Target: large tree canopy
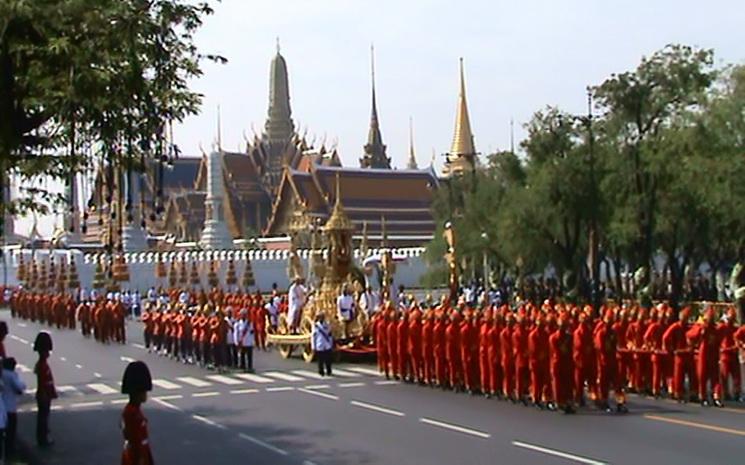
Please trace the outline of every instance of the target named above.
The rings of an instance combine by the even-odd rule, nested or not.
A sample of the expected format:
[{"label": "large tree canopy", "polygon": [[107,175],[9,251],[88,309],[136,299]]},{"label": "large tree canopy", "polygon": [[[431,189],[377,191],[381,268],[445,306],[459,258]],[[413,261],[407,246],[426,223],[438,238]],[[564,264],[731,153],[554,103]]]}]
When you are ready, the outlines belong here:
[{"label": "large tree canopy", "polygon": [[[528,133],[519,153],[504,152],[491,155],[488,164],[474,177],[449,180],[449,188],[441,190],[434,212],[440,223],[452,219],[463,239],[459,241],[464,276],[481,276],[481,263],[476,258],[487,252],[493,270],[518,276],[553,268],[560,277],[568,273],[578,277],[577,288],[589,299],[590,231],[594,231],[598,246],[598,260],[615,273],[609,284],[621,292],[621,272],[632,272],[639,267],[652,268],[655,260],[664,260],[664,271],[672,287],[660,291],[675,303],[683,296],[686,274],[706,262],[715,272],[745,259],[745,94],[745,66],[731,66],[719,69],[713,67],[713,52],[673,44],[643,59],[636,69],[613,75],[590,90],[594,103],[594,115],[572,115],[552,106],[537,112],[525,126]],[[437,237],[430,247],[429,256],[436,257],[442,245]],[[470,179],[477,179],[477,186],[471,190]]]},{"label": "large tree canopy", "polygon": [[148,157],[158,159],[174,149],[165,144],[165,130],[169,122],[178,121],[198,110],[201,96],[188,88],[188,80],[201,75],[200,60],[205,59],[224,61],[222,57],[200,54],[193,42],[194,34],[202,24],[203,17],[213,12],[208,4],[177,0],[7,0],[0,3],[0,128],[0,170],[20,176],[25,193],[19,204],[0,206],[14,210],[44,208],[38,200],[48,193],[30,181],[42,177],[68,181],[73,174],[99,160],[129,170],[142,170]]}]

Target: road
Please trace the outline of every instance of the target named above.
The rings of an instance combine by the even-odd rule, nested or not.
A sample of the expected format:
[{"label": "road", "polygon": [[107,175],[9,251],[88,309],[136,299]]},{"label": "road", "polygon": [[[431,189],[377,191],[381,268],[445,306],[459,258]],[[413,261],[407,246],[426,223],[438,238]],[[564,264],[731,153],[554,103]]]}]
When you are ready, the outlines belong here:
[{"label": "road", "polygon": [[[573,416],[544,412],[499,401],[384,380],[370,365],[339,365],[333,378],[318,379],[313,367],[298,360],[283,360],[274,352],[256,354],[257,376],[224,375],[182,364],[147,352],[143,345],[139,323],[129,323],[129,344],[104,346],[68,330],[51,330],[55,348],[50,361],[61,396],[55,403],[50,426],[57,443],[51,451],[39,453],[42,464],[88,465],[117,463],[121,449],[120,412],[126,400],[118,391],[123,369],[130,360],[146,360],[153,375],[155,387],[143,411],[149,420],[151,442],[157,464],[293,464],[300,465],[373,464],[505,464],[616,463],[737,464],[745,461],[745,408],[732,404],[723,410],[631,397],[629,415],[611,415],[585,408]],[[33,376],[28,371],[36,358],[30,347],[40,325],[11,318],[7,311],[1,311],[0,318],[9,322],[10,335],[6,342],[7,353],[17,358],[22,377],[33,387]],[[27,441],[34,437],[33,395],[28,395],[19,415],[20,432]]]}]

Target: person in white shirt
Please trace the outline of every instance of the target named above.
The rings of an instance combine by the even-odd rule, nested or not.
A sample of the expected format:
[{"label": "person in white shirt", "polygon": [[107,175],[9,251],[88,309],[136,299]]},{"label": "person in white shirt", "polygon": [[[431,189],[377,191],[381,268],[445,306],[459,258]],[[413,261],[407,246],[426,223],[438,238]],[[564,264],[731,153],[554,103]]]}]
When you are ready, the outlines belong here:
[{"label": "person in white shirt", "polygon": [[228,306],[226,310],[226,315],[224,318],[227,330],[226,333],[227,357],[228,359],[226,365],[229,367],[235,367],[237,364],[238,353],[237,355],[237,347],[236,334],[234,330],[234,326],[235,320],[233,316],[234,312],[232,307]]},{"label": "person in white shirt", "polygon": [[348,337],[348,326],[354,321],[356,316],[354,299],[349,290],[348,286],[343,286],[342,294],[337,299],[337,311],[338,317],[342,325],[342,338],[345,339]]},{"label": "person in white shirt", "polygon": [[306,301],[307,291],[303,283],[303,278],[298,276],[294,280],[288,291],[288,316],[290,324],[290,328],[292,332],[295,332],[299,323],[299,319]]},{"label": "person in white shirt", "polygon": [[233,330],[236,338],[236,342],[239,352],[239,368],[249,372],[253,372],[253,350],[255,333],[253,324],[248,318],[248,311],[244,308],[240,313],[240,319],[236,320],[233,326]]},{"label": "person in white shirt", "polygon": [[273,328],[277,329],[279,310],[281,302],[281,297],[278,295],[274,295],[265,306],[266,311],[269,316],[270,323]]},{"label": "person in white shirt", "polygon": [[15,448],[17,425],[17,413],[18,397],[24,393],[26,386],[15,371],[16,361],[13,357],[3,359],[2,382],[3,387],[2,394],[2,403],[7,414],[7,422],[5,430],[5,452],[6,456],[13,454]]},{"label": "person in white shirt", "polygon": [[365,312],[365,313],[369,320],[378,310],[380,305],[380,297],[378,292],[374,291],[371,286],[367,286],[366,290],[360,297],[360,304],[361,310]]},{"label": "person in white shirt", "polygon": [[333,338],[329,324],[325,320],[325,315],[321,310],[316,314],[316,318],[311,335],[311,347],[315,354],[318,361],[318,369],[321,376],[332,376],[332,360]]},{"label": "person in white shirt", "polygon": [[135,290],[133,294],[132,295],[132,311],[134,315],[135,319],[139,317],[141,313],[141,299],[140,294],[138,290]]}]

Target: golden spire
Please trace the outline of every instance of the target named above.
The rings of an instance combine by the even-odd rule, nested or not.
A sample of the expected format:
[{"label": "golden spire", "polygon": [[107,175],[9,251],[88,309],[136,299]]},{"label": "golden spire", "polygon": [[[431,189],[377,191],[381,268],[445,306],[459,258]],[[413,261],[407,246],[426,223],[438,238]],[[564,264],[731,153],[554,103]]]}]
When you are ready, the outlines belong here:
[{"label": "golden spire", "polygon": [[334,206],[331,214],[324,228],[326,231],[333,230],[354,230],[354,226],[345,213],[343,207],[341,199],[340,180],[340,174],[338,170],[335,177],[336,181],[336,197]]},{"label": "golden spire", "polygon": [[407,169],[415,170],[418,169],[418,165],[416,159],[414,146],[413,131],[413,120],[410,116],[409,123],[409,161],[408,159]]},{"label": "golden spire", "polygon": [[455,126],[454,136],[450,153],[448,158],[451,163],[462,157],[474,157],[476,152],[474,145],[467,105],[465,86],[463,62],[463,58],[460,58],[460,87]]}]

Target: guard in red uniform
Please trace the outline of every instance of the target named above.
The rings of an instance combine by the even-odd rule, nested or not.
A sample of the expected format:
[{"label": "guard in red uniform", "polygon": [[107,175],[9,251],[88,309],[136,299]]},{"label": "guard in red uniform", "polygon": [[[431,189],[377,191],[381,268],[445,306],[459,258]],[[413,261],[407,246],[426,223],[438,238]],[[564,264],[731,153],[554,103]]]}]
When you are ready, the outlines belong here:
[{"label": "guard in red uniform", "polygon": [[488,331],[487,336],[488,354],[489,376],[488,391],[490,395],[502,397],[502,384],[503,380],[501,360],[501,356],[500,333],[502,328],[501,323],[501,315],[495,311],[493,322]]},{"label": "guard in red uniform", "polygon": [[505,317],[505,326],[500,332],[501,363],[503,378],[503,393],[506,398],[514,402],[518,399],[515,396],[515,366],[514,359],[513,338],[514,318],[512,313],[507,313]]},{"label": "guard in red uniform", "polygon": [[153,465],[154,463],[149,443],[147,421],[141,410],[141,404],[146,401],[148,391],[152,390],[152,382],[150,373],[146,364],[140,361],[130,362],[125,370],[122,382],[122,394],[129,394],[129,401],[122,413],[122,420],[121,425],[124,438],[124,446],[120,465]]},{"label": "guard in red uniform", "polygon": [[37,379],[36,402],[37,400],[37,417],[36,434],[37,444],[42,447],[48,447],[54,443],[49,437],[49,417],[51,410],[51,402],[58,397],[55,387],[52,372],[47,361],[50,353],[53,349],[52,339],[48,332],[42,331],[37,336],[34,342],[33,349],[40,355],[34,369]]},{"label": "guard in red uniform", "polygon": [[435,372],[436,381],[438,386],[444,389],[448,386],[448,381],[446,343],[446,331],[447,325],[445,322],[447,309],[440,309],[435,312],[435,321],[433,329],[433,349]]},{"label": "guard in red uniform", "polygon": [[396,337],[399,367],[398,370],[401,379],[405,381],[413,381],[413,374],[411,368],[411,361],[408,350],[408,327],[408,312],[402,311],[396,329]]},{"label": "guard in red uniform", "polygon": [[535,326],[529,334],[528,339],[529,362],[531,381],[531,394],[534,406],[543,409],[546,404],[549,400],[550,376],[549,353],[549,334],[545,327],[544,316],[539,313],[535,321]]},{"label": "guard in red uniform", "polygon": [[489,398],[492,394],[491,383],[491,376],[493,368],[489,360],[489,332],[493,325],[492,311],[488,308],[484,313],[478,327],[478,355],[481,390],[485,397]]},{"label": "guard in red uniform", "polygon": [[648,325],[647,318],[647,309],[641,308],[637,314],[636,320],[629,324],[626,335],[627,337],[627,344],[632,353],[633,358],[632,385],[635,392],[644,393],[648,391],[649,381],[651,370],[650,354],[646,349],[644,342],[644,336]]},{"label": "guard in red uniform", "polygon": [[401,376],[400,370],[398,347],[399,349],[397,328],[398,324],[396,310],[390,309],[386,331],[387,337],[388,353],[390,361],[391,369],[393,373],[394,379],[398,380]]},{"label": "guard in red uniform", "polygon": [[714,404],[718,407],[723,407],[719,395],[721,390],[719,386],[719,349],[721,341],[720,335],[714,321],[715,317],[714,308],[710,307],[705,311],[703,321],[693,326],[685,335],[689,340],[698,350],[696,357],[696,369],[698,380],[698,392],[701,403],[705,406],[711,405],[707,390],[710,384]]},{"label": "guard in red uniform", "polygon": [[445,332],[445,348],[450,387],[456,391],[461,390],[463,378],[461,361],[460,338],[460,317],[456,310],[452,310]]},{"label": "guard in red uniform", "polygon": [[530,374],[529,368],[528,345],[528,318],[524,311],[518,312],[517,323],[512,332],[512,342],[513,356],[515,367],[515,379],[516,399],[520,401],[527,406],[528,402]]},{"label": "guard in red uniform", "polygon": [[408,351],[410,359],[410,366],[412,371],[411,376],[413,380],[420,384],[424,384],[424,370],[422,354],[422,313],[415,302],[414,307],[410,312],[408,334]]},{"label": "guard in red uniform", "polygon": [[615,410],[619,413],[625,413],[628,411],[625,403],[625,396],[624,389],[620,381],[621,378],[618,371],[617,344],[617,336],[613,326],[614,315],[612,310],[608,309],[605,314],[603,320],[599,323],[594,332],[594,343],[598,361],[598,397],[597,401],[599,406],[609,412],[611,412],[609,401],[609,392],[611,388],[614,388],[617,405]]},{"label": "guard in red uniform", "polygon": [[423,370],[424,382],[430,386],[435,386],[435,365],[434,342],[434,311],[430,309],[425,312],[424,319],[422,326],[422,349],[421,354],[423,366]]},{"label": "guard in red uniform", "polygon": [[597,362],[593,342],[592,328],[589,320],[590,316],[586,313],[582,312],[578,315],[579,323],[573,334],[573,351],[572,351],[574,366],[574,400],[578,406],[585,406],[584,390],[586,382],[589,394],[591,399],[595,400],[596,394],[597,368]]},{"label": "guard in red uniform", "polygon": [[[741,393],[741,370],[738,355],[738,351],[737,342],[735,336],[739,330],[736,321],[737,316],[735,307],[731,307],[727,309],[726,317],[726,321],[721,323],[718,328],[721,336],[720,357],[719,363],[720,365],[720,388],[719,399],[725,399],[730,398],[739,401]],[[730,377],[732,379],[733,391],[730,395],[728,391]]]},{"label": "guard in red uniform", "polygon": [[477,334],[472,322],[474,318],[469,310],[464,315],[464,319],[460,326],[460,333],[459,337],[460,347],[460,357],[462,368],[464,386],[469,395],[477,391],[477,379],[474,372],[474,365],[478,362],[475,356],[478,353],[472,349],[477,343]]},{"label": "guard in red uniform", "polygon": [[686,402],[688,398],[685,393],[685,376],[689,378],[690,392],[695,394],[697,387],[695,373],[693,369],[693,350],[687,339],[686,334],[690,328],[688,322],[690,311],[687,307],[679,312],[679,319],[668,327],[663,335],[662,342],[663,350],[673,354],[674,361],[673,368],[673,379],[672,388],[673,396],[680,402]]},{"label": "guard in red uniform", "polygon": [[664,308],[660,308],[651,310],[650,321],[643,338],[644,347],[651,353],[652,373],[652,395],[656,398],[660,397],[662,387],[665,382],[664,375],[664,371],[665,353],[662,349],[662,345],[663,327],[662,323],[665,312]]},{"label": "guard in red uniform", "polygon": [[[627,335],[629,324],[629,311],[622,309],[619,313],[613,327],[617,340],[617,349],[619,382],[626,387],[633,377],[633,352],[629,350],[627,342]],[[602,322],[598,322],[600,325]]]},{"label": "guard in red uniform", "polygon": [[573,351],[573,339],[568,315],[564,314],[558,318],[558,328],[549,337],[550,362],[551,384],[554,402],[558,408],[569,414],[575,413],[572,403]]},{"label": "guard in red uniform", "polygon": [[377,352],[377,356],[378,368],[380,372],[385,374],[386,379],[390,379],[389,357],[387,341],[387,328],[389,316],[387,305],[375,316],[375,329],[374,333]]}]

